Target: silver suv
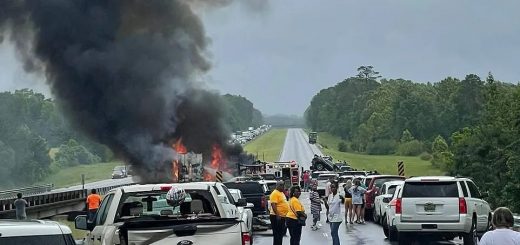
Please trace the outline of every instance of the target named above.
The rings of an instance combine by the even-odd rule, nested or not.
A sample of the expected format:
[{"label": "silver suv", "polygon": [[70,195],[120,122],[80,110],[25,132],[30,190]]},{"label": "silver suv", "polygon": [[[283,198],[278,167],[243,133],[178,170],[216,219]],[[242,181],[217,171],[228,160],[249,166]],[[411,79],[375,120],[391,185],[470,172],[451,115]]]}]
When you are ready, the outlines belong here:
[{"label": "silver suv", "polygon": [[406,180],[395,201],[395,218],[389,226],[397,231],[397,238],[400,244],[410,244],[413,239],[417,235],[430,235],[451,240],[458,236],[463,237],[464,245],[471,245],[476,244],[480,236],[489,229],[491,218],[490,206],[484,199],[474,182],[467,178],[461,178],[441,176],[440,177],[424,176],[426,177],[414,177]]},{"label": "silver suv", "polygon": [[83,241],[74,241],[70,228],[57,222],[52,221],[34,220],[23,221],[13,220],[0,220],[0,244],[5,245],[16,245],[20,244],[27,245],[68,245],[83,244]]}]

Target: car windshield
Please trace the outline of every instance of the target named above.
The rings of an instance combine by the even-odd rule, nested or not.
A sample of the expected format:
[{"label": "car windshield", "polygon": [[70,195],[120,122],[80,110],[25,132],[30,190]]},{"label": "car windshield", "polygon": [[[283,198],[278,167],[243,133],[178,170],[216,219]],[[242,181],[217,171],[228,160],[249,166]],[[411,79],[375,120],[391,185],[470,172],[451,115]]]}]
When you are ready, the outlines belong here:
[{"label": "car windshield", "polygon": [[185,190],[186,194],[186,200],[179,206],[173,207],[168,204],[166,198],[166,191],[136,192],[125,193],[122,198],[118,208],[116,220],[122,220],[143,217],[154,217],[159,218],[162,216],[168,217],[173,215],[179,218],[186,218],[196,213],[196,218],[209,217],[218,217],[219,215],[213,198],[210,192],[206,190]]},{"label": "car windshield", "polygon": [[407,197],[412,198],[435,197],[458,197],[458,187],[456,182],[406,182],[403,188],[402,195],[403,198]]},{"label": "car windshield", "polygon": [[397,185],[391,185],[388,189],[387,194],[393,195],[394,194],[397,187]]},{"label": "car windshield", "polygon": [[[386,177],[382,178],[376,178],[374,182],[374,184],[377,188],[381,188],[383,184],[390,181],[398,180],[402,180],[405,178],[399,177]],[[367,183],[368,184],[369,184],[368,180]]]}]

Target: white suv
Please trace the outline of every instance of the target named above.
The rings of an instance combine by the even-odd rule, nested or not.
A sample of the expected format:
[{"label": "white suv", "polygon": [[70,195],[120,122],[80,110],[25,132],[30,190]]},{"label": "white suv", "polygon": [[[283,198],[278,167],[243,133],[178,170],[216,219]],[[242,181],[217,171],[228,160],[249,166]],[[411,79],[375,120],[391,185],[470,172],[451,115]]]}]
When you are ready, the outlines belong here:
[{"label": "white suv", "polygon": [[486,201],[482,200],[482,195],[473,181],[467,178],[459,178],[442,176],[438,177],[426,176],[428,177],[414,177],[406,180],[402,188],[395,199],[390,205],[395,209],[395,217],[389,225],[390,230],[396,230],[399,244],[410,244],[415,235],[431,235],[441,238],[451,240],[457,236],[463,237],[464,245],[472,245],[477,243],[479,236],[489,229],[491,218],[490,206]]},{"label": "white suv", "polygon": [[82,241],[76,242],[72,236],[70,228],[57,222],[52,221],[34,220],[23,221],[11,220],[0,220],[0,244],[5,245],[16,245],[20,244],[29,245],[69,245],[82,244]]}]

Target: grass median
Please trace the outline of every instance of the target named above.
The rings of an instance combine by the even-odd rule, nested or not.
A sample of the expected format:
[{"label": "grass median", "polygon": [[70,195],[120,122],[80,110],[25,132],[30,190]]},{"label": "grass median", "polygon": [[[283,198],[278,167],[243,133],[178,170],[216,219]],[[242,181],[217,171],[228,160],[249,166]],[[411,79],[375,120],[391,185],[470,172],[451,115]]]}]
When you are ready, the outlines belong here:
[{"label": "grass median", "polygon": [[88,183],[111,178],[112,169],[118,165],[123,165],[122,162],[115,161],[113,162],[99,163],[84,165],[80,165],[72,167],[63,168],[59,170],[59,171],[48,176],[43,180],[39,183],[45,183],[54,184],[55,188],[67,187],[81,184],[81,174],[85,174],[85,183]]},{"label": "grass median", "polygon": [[337,150],[338,143],[342,141],[339,137],[334,136],[328,133],[319,133],[318,140],[319,145],[324,146],[319,149],[326,155],[329,155],[333,157],[334,161],[341,160],[341,161],[346,160],[353,168],[369,170],[376,170],[383,174],[397,174],[397,161],[403,161],[405,165],[405,175],[407,176],[444,175],[442,170],[431,165],[431,162],[423,160],[416,156],[379,155],[370,155],[347,152],[341,152]]},{"label": "grass median", "polygon": [[279,160],[280,154],[283,148],[287,132],[287,129],[282,129],[276,128],[270,130],[264,134],[258,137],[244,146],[244,150],[249,153],[256,155],[259,160],[271,162]]}]

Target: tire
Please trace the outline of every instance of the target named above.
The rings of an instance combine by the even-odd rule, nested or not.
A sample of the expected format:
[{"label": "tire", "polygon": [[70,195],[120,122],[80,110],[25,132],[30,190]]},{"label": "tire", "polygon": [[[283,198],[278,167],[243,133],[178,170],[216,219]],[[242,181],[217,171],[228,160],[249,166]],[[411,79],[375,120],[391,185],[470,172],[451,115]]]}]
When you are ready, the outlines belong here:
[{"label": "tire", "polygon": [[463,236],[463,244],[466,245],[476,245],[478,242],[478,237],[476,229],[476,221],[475,217],[473,217],[471,229],[470,229],[469,233],[465,233]]},{"label": "tire", "polygon": [[319,171],[323,171],[324,167],[323,164],[320,163],[316,165],[316,169]]},{"label": "tire", "polygon": [[390,238],[389,235],[389,229],[386,221],[386,217],[383,217],[382,225],[383,229],[383,230],[385,237]]},{"label": "tire", "polygon": [[399,240],[399,234],[396,229],[395,227],[389,226],[388,231],[389,229],[389,237],[388,237],[391,242],[394,242]]},{"label": "tire", "polygon": [[373,222],[377,224],[380,224],[380,216],[378,216],[376,210],[374,209],[372,217]]}]

